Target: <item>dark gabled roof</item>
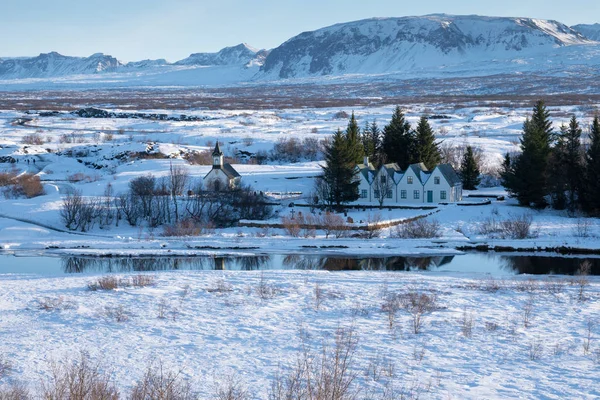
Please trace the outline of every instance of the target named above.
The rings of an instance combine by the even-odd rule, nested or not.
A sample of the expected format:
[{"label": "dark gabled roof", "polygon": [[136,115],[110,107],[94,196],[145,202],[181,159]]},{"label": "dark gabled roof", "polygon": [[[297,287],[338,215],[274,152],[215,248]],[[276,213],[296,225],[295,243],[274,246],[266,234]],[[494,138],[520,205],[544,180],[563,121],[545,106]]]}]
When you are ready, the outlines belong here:
[{"label": "dark gabled roof", "polygon": [[436,167],[440,170],[440,171],[450,186],[453,187],[462,184],[462,182],[459,176],[454,169],[450,164],[441,164]]},{"label": "dark gabled roof", "polygon": [[219,156],[223,155],[222,150],[221,152],[220,147],[218,141],[216,142],[215,148],[212,154],[214,156]]},{"label": "dark gabled roof", "polygon": [[424,183],[424,182],[422,178],[423,173],[428,173],[428,169],[426,167],[423,163],[417,163],[409,165],[408,169],[411,169],[422,184]]},{"label": "dark gabled roof", "polygon": [[362,164],[357,164],[355,167],[359,169],[359,173],[363,175],[363,176],[369,184],[372,182],[374,173],[376,172],[376,170],[372,163],[368,163],[368,165],[361,163]]},{"label": "dark gabled roof", "polygon": [[222,167],[223,172],[231,179],[233,178],[240,177],[240,174],[229,164],[228,163],[224,163]]}]

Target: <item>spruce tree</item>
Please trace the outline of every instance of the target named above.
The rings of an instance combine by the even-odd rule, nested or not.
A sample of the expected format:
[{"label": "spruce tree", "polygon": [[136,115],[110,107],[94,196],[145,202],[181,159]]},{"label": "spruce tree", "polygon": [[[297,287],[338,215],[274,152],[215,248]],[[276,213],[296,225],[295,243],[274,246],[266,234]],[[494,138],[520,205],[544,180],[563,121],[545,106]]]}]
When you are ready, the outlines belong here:
[{"label": "spruce tree", "polygon": [[514,174],[510,190],[517,198],[521,205],[532,206],[540,208],[547,205],[546,197],[550,192],[547,180],[549,158],[551,149],[550,145],[553,138],[553,133],[549,116],[543,101],[539,101],[535,105],[531,119],[527,119],[523,126],[523,135],[521,139],[521,153],[516,159],[514,165]]},{"label": "spruce tree", "polygon": [[565,157],[563,167],[565,172],[566,178],[568,198],[568,206],[570,210],[574,210],[577,206],[578,200],[581,190],[583,167],[582,163],[581,142],[581,138],[582,130],[575,116],[572,116],[569,126],[565,131],[561,132],[564,138],[565,151],[564,156]]},{"label": "spruce tree", "polygon": [[357,177],[356,163],[354,158],[354,154],[349,147],[348,141],[342,132],[339,129],[334,135],[332,141],[325,147],[325,157],[326,165],[322,167],[323,171],[322,178],[326,188],[324,196],[326,196],[325,201],[330,204],[335,204],[338,210],[342,204],[358,199],[358,186],[360,181]]},{"label": "spruce tree", "polygon": [[566,194],[568,190],[568,182],[566,165],[567,153],[567,148],[566,141],[568,128],[565,126],[561,126],[561,132],[558,136],[556,143],[549,158],[549,171],[552,171],[552,178],[548,183],[553,209],[562,210],[567,207],[568,201]]},{"label": "spruce tree", "polygon": [[380,131],[376,122],[376,120],[369,124],[367,120],[361,134],[361,139],[363,144],[364,152],[365,156],[367,156],[373,161],[377,161],[380,147]]},{"label": "spruce tree", "polygon": [[438,142],[436,142],[434,132],[430,125],[426,116],[422,116],[416,129],[415,134],[415,144],[414,153],[415,157],[414,162],[423,162],[430,171],[432,169],[441,162],[441,157],[438,146]]},{"label": "spruce tree", "polygon": [[414,135],[412,134],[410,125],[406,120],[401,108],[397,106],[392,116],[390,123],[384,127],[381,142],[381,158],[390,163],[396,162],[401,169],[405,169],[413,162]]},{"label": "spruce tree", "polygon": [[360,130],[357,122],[355,118],[354,112],[353,111],[345,132],[345,138],[348,144],[348,151],[352,154],[352,158],[355,164],[361,163],[363,161],[364,151],[363,145],[361,141]]},{"label": "spruce tree", "polygon": [[467,190],[477,190],[476,186],[480,183],[480,171],[474,156],[472,146],[467,146],[461,165],[460,174],[463,184],[463,188]]},{"label": "spruce tree", "polygon": [[504,157],[503,161],[501,165],[500,175],[501,181],[502,186],[506,188],[508,192],[512,195],[516,195],[516,188],[514,170],[513,161],[509,153],[506,153]]},{"label": "spruce tree", "polygon": [[595,215],[600,214],[600,127],[600,119],[597,115],[594,119],[590,128],[590,133],[589,137],[590,143],[585,155],[585,170],[584,177],[582,203],[584,210]]}]

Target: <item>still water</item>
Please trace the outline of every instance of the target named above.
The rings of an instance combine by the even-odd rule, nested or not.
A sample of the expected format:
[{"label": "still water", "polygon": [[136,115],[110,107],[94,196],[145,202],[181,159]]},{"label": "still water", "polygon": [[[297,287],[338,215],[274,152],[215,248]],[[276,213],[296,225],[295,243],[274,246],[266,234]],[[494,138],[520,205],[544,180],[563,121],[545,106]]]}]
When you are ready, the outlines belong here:
[{"label": "still water", "polygon": [[493,253],[468,253],[463,255],[410,257],[404,256],[380,257],[355,257],[347,255],[267,255],[212,257],[205,256],[193,257],[134,257],[106,258],[90,257],[22,255],[0,254],[0,275],[8,274],[48,276],[57,276],[73,274],[98,274],[116,272],[132,272],[186,270],[291,270],[317,270],[340,271],[352,270],[385,271],[421,271],[488,274],[495,276],[523,274],[560,274],[571,275],[576,273],[582,262],[587,261],[591,264],[591,274],[600,276],[600,258],[583,258],[562,256],[518,255],[508,255]]}]

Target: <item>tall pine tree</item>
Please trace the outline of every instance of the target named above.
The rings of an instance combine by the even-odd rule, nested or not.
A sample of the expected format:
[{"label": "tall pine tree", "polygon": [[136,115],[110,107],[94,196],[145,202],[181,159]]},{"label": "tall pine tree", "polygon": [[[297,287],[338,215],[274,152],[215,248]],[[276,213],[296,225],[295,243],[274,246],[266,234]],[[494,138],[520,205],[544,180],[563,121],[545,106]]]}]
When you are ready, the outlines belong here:
[{"label": "tall pine tree", "polygon": [[358,186],[360,182],[357,176],[356,164],[353,151],[349,147],[348,140],[342,132],[339,130],[334,134],[333,138],[325,148],[325,157],[326,165],[322,167],[323,173],[322,177],[324,190],[321,190],[321,195],[327,203],[335,205],[337,209],[340,209],[342,204],[358,199]]},{"label": "tall pine tree", "polygon": [[461,165],[460,174],[463,184],[463,188],[467,190],[475,190],[478,188],[476,187],[480,182],[480,171],[474,156],[473,150],[471,146],[467,146],[466,151],[463,157]]},{"label": "tall pine tree", "polygon": [[582,161],[581,142],[581,138],[582,130],[575,116],[573,114],[567,131],[563,132],[565,145],[565,159],[564,168],[566,176],[567,186],[568,206],[571,211],[577,208],[578,199],[580,195],[581,189],[583,169]]},{"label": "tall pine tree", "polygon": [[353,111],[345,132],[345,138],[348,144],[348,150],[352,155],[355,164],[363,162],[364,150],[360,135],[360,130],[357,122],[355,118],[354,112]]},{"label": "tall pine tree", "polygon": [[551,150],[551,142],[553,138],[553,132],[547,109],[542,101],[538,101],[534,107],[531,119],[527,119],[523,126],[523,135],[521,139],[521,154],[517,156],[514,162],[513,175],[510,179],[504,181],[508,182],[507,190],[516,196],[521,205],[532,206],[540,208],[547,205],[546,198],[550,192],[547,180],[549,158]]},{"label": "tall pine tree", "polygon": [[597,115],[594,119],[590,128],[590,136],[589,134],[590,143],[585,155],[585,168],[583,188],[582,205],[584,210],[595,215],[600,214],[600,127],[600,119]]},{"label": "tall pine tree", "polygon": [[367,120],[362,131],[361,139],[363,144],[364,152],[365,156],[369,157],[373,161],[377,162],[380,149],[380,131],[378,126],[375,120],[369,124]]},{"label": "tall pine tree", "polygon": [[431,170],[432,169],[441,162],[441,157],[437,141],[436,143],[434,132],[430,125],[426,116],[422,116],[415,131],[415,143],[414,154],[416,158],[415,161],[424,163],[427,168]]},{"label": "tall pine tree", "polygon": [[390,123],[384,127],[381,142],[381,151],[382,157],[386,162],[397,163],[401,169],[406,169],[413,161],[414,137],[411,131],[410,125],[406,120],[401,108],[397,106],[392,116]]}]

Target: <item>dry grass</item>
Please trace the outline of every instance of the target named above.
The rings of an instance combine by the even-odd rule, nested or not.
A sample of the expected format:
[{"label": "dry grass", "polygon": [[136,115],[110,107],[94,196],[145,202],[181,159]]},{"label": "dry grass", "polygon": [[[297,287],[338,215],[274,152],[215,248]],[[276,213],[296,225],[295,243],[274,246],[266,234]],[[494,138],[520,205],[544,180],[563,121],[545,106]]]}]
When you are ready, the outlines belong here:
[{"label": "dry grass", "polygon": [[95,281],[88,284],[88,288],[93,291],[102,290],[114,290],[119,288],[121,281],[118,277],[114,276],[105,276],[100,278]]},{"label": "dry grass", "polygon": [[189,382],[187,382],[183,379],[181,371],[175,372],[166,369],[161,362],[149,366],[141,380],[136,383],[129,398],[131,400],[187,400],[198,399],[194,393]]}]

